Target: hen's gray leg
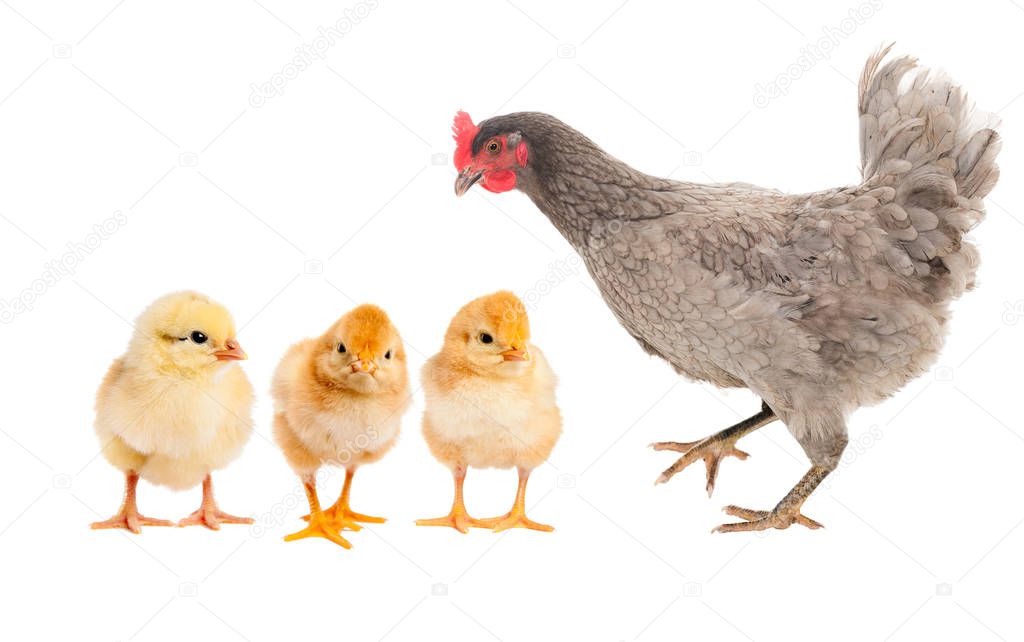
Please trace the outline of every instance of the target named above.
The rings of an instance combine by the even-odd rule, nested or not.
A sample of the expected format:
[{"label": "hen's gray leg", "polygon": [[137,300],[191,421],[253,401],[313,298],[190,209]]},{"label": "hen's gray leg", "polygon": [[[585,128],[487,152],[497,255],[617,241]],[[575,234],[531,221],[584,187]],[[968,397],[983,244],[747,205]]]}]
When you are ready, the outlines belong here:
[{"label": "hen's gray leg", "polygon": [[735,443],[743,436],[775,420],[777,416],[766,403],[762,402],[762,411],[722,431],[697,442],[657,442],[650,445],[657,451],[668,450],[685,453],[677,461],[660,475],[656,483],[664,483],[681,470],[699,459],[703,459],[706,465],[707,479],[706,489],[710,498],[713,491],[721,458],[732,455],[744,461],[749,455],[735,447]]},{"label": "hen's gray leg", "polygon": [[821,524],[803,515],[801,509],[804,502],[820,484],[837,466],[847,443],[847,438],[845,432],[822,439],[806,438],[800,441],[813,463],[812,467],[780,502],[770,511],[759,511],[746,509],[731,505],[723,508],[724,512],[748,521],[737,523],[723,524],[715,528],[712,532],[760,531],[770,528],[784,529],[795,523],[813,529],[822,528]]}]

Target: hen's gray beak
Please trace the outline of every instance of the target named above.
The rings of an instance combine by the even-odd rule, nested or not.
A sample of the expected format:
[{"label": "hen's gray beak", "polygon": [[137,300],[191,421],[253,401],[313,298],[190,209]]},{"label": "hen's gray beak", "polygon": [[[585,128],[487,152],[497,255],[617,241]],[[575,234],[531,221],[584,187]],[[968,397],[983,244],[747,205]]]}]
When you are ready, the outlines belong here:
[{"label": "hen's gray beak", "polygon": [[461,196],[473,186],[478,181],[483,177],[483,170],[475,170],[470,167],[467,167],[459,173],[455,183],[455,192],[456,196]]}]

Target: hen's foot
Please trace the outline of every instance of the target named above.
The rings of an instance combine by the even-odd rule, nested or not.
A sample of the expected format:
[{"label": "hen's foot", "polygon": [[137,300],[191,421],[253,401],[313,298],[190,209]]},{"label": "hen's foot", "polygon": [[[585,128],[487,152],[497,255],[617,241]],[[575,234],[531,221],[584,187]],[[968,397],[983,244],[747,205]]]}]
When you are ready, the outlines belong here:
[{"label": "hen's foot", "polygon": [[772,511],[759,511],[746,509],[730,505],[723,509],[726,513],[748,521],[737,523],[722,524],[711,531],[713,532],[761,531],[770,528],[784,529],[795,523],[811,529],[822,528],[822,524],[801,514],[800,510],[805,500],[831,471],[835,466],[813,465],[810,469]]},{"label": "hen's foot", "polygon": [[736,448],[735,444],[740,438],[778,418],[766,403],[762,402],[762,411],[722,431],[697,442],[658,442],[650,445],[657,451],[668,450],[685,453],[676,462],[662,473],[655,484],[665,483],[677,473],[699,459],[704,461],[706,468],[706,489],[710,498],[713,492],[720,462],[725,456],[734,456],[742,460],[748,459],[749,454]]},{"label": "hen's foot", "polygon": [[350,542],[340,535],[338,529],[329,518],[322,513],[316,513],[310,520],[309,524],[302,530],[284,537],[284,541],[288,542],[313,537],[318,537],[326,539],[346,549],[350,549],[352,546]]},{"label": "hen's foot", "polygon": [[209,505],[204,505],[192,513],[187,517],[178,522],[178,526],[182,527],[194,525],[201,525],[213,530],[219,530],[221,524],[252,524],[254,520],[251,518],[241,517],[222,512],[215,504]]},{"label": "hen's foot", "polygon": [[706,489],[710,498],[713,492],[721,460],[728,456],[734,456],[741,460],[747,459],[749,454],[735,447],[738,435],[721,438],[721,433],[696,442],[657,442],[650,445],[656,451],[666,450],[684,453],[676,462],[662,473],[656,481],[656,484],[665,483],[677,473],[699,459],[703,459],[706,469]]},{"label": "hen's foot", "polygon": [[513,528],[523,528],[546,532],[550,532],[554,531],[554,527],[533,521],[526,516],[525,512],[513,510],[502,516],[477,520],[479,527],[490,528],[495,532],[499,532]]},{"label": "hen's foot", "polygon": [[759,531],[771,528],[784,529],[795,523],[811,529],[823,528],[822,524],[801,514],[798,506],[784,509],[777,508],[771,511],[752,510],[730,505],[722,509],[728,514],[748,521],[743,522],[723,524],[713,529],[712,532],[724,532]]},{"label": "hen's foot", "polygon": [[174,526],[172,521],[153,518],[142,515],[135,510],[127,510],[122,508],[117,514],[107,520],[94,522],[90,525],[92,529],[106,529],[121,528],[126,529],[136,534],[140,534],[142,526]]}]

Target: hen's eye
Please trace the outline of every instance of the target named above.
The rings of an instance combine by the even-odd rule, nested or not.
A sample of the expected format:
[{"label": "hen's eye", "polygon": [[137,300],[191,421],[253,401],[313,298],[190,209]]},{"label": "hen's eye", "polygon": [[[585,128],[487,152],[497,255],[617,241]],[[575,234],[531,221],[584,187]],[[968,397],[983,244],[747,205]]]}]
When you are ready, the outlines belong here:
[{"label": "hen's eye", "polygon": [[488,143],[487,148],[488,151],[493,154],[497,153],[500,149],[500,145],[498,141],[493,140]]},{"label": "hen's eye", "polygon": [[339,343],[337,350],[338,352],[343,354],[346,353],[346,348],[344,344],[345,343]]},{"label": "hen's eye", "polygon": [[489,344],[493,342],[493,338],[489,333],[484,332],[479,335],[480,342],[485,344]]},{"label": "hen's eye", "polygon": [[208,341],[208,337],[202,332],[198,331],[194,331],[189,335],[192,341],[197,344],[202,344]]},{"label": "hen's eye", "polygon": [[385,359],[391,359],[391,350],[389,350],[384,354]]}]

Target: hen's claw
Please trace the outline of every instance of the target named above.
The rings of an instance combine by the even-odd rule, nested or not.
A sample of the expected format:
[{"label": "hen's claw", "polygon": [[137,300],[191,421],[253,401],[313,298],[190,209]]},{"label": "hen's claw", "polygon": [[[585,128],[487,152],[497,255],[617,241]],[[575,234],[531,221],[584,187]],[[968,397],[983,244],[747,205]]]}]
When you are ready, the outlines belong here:
[{"label": "hen's claw", "polygon": [[707,481],[706,487],[709,497],[713,492],[720,462],[724,457],[733,456],[741,460],[747,459],[749,454],[735,447],[736,442],[742,437],[775,420],[777,416],[767,404],[762,401],[762,408],[760,412],[728,428],[697,442],[657,442],[650,445],[656,451],[668,450],[685,453],[676,462],[662,473],[655,484],[665,483],[677,473],[698,459],[703,459],[706,465]]},{"label": "hen's claw", "polygon": [[650,445],[656,451],[668,450],[685,453],[675,463],[664,471],[656,481],[656,484],[664,483],[671,479],[674,475],[699,459],[703,459],[706,467],[706,489],[710,498],[713,492],[719,468],[720,462],[724,457],[733,456],[741,460],[747,459],[750,455],[734,446],[738,436],[723,439],[716,435],[697,442],[657,442]]},{"label": "hen's claw", "polygon": [[722,509],[728,514],[748,521],[743,522],[722,524],[712,530],[712,532],[724,532],[759,531],[771,528],[784,529],[795,523],[811,529],[823,528],[822,524],[805,516],[799,512],[799,506],[781,509],[777,508],[771,511],[745,509],[734,505],[729,505]]},{"label": "hen's claw", "polygon": [[801,514],[800,510],[805,500],[829,473],[835,466],[817,465],[812,467],[780,502],[770,511],[750,510],[731,505],[724,508],[724,512],[748,521],[737,523],[722,524],[711,531],[713,532],[761,531],[770,528],[784,529],[795,523],[799,524],[811,529],[820,529],[823,525]]}]

